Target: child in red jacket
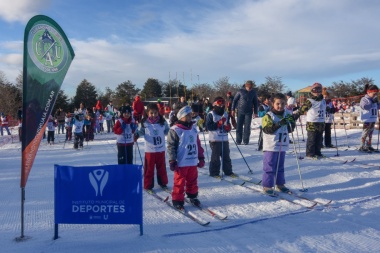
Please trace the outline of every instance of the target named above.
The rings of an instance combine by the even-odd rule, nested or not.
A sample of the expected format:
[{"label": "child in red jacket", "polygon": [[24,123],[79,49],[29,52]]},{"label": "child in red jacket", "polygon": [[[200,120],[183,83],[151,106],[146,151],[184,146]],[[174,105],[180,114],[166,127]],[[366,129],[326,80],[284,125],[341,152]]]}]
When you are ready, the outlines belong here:
[{"label": "child in red jacket", "polygon": [[136,125],[135,122],[131,116],[131,112],[132,110],[130,106],[124,106],[121,111],[121,117],[116,122],[114,126],[114,132],[117,136],[118,160],[118,164],[132,164],[133,158],[133,152],[134,138],[133,136],[136,129]]},{"label": "child in red jacket", "polygon": [[205,164],[204,159],[204,151],[201,145],[198,133],[192,121],[192,109],[188,106],[181,108],[177,114],[178,121],[170,128],[167,140],[167,150],[170,164],[170,168],[174,173],[172,197],[172,202],[174,207],[180,210],[184,210],[184,194],[186,194],[192,204],[196,206],[200,206],[200,202],[197,197],[198,195],[198,183],[197,185],[198,172],[197,167],[203,168]]}]

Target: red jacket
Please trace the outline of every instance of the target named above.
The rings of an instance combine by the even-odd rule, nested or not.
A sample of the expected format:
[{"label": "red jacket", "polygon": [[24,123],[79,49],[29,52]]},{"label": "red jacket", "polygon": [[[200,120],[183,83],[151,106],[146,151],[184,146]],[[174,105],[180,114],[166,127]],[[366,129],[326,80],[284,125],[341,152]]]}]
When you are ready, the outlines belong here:
[{"label": "red jacket", "polygon": [[164,116],[165,112],[165,108],[163,103],[161,102],[162,103],[157,103],[157,104],[159,111],[158,111],[160,115]]},{"label": "red jacket", "polygon": [[132,105],[133,111],[133,115],[143,115],[144,109],[144,105],[142,101],[141,101],[139,97],[136,97],[135,100]]}]

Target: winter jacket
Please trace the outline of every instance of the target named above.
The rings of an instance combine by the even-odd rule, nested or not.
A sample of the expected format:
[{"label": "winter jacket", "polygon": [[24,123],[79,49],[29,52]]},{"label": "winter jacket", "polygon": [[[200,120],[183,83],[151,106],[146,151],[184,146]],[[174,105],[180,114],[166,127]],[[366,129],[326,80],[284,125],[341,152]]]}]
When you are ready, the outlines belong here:
[{"label": "winter jacket", "polygon": [[140,100],[141,99],[136,97],[134,102],[132,103],[133,113],[134,116],[141,115],[143,115],[144,109],[144,105],[142,101]]},{"label": "winter jacket", "polygon": [[[325,127],[325,122],[307,122],[306,125],[306,130],[309,131],[313,132],[314,131],[323,132]],[[312,104],[310,100],[306,100],[304,104],[301,107],[298,112],[299,115],[302,115],[306,113],[312,106]],[[311,96],[310,98],[316,101],[320,101],[324,99],[322,95],[317,95],[319,96]],[[333,109],[327,106],[326,111],[329,112],[333,113]],[[296,118],[300,117],[297,114]]]},{"label": "winter jacket", "polygon": [[258,100],[257,95],[254,89],[247,91],[244,85],[243,88],[238,91],[234,98],[232,105],[232,111],[238,110],[238,113],[243,114],[253,114],[251,113],[257,114],[258,112]]}]

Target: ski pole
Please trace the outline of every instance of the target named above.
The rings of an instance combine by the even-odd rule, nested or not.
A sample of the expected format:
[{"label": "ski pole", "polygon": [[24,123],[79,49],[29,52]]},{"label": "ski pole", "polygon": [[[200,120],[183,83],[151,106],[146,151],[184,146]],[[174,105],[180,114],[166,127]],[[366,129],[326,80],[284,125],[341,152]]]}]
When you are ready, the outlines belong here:
[{"label": "ski pole", "polygon": [[301,128],[302,133],[302,137],[303,137],[302,141],[305,141],[304,135],[302,121],[301,120],[301,116],[300,114],[299,120]]},{"label": "ski pole", "polygon": [[[136,147],[134,147],[134,164],[136,164]],[[137,142],[137,141],[136,140],[136,142]]]},{"label": "ski pole", "polygon": [[136,140],[136,144],[139,154],[142,165],[143,165],[143,161],[142,158],[139,147],[138,143]]},{"label": "ski pole", "polygon": [[[298,132],[297,125],[295,125],[296,132],[298,145],[299,149],[299,157],[297,157],[301,160],[305,158],[301,156],[300,143],[299,135]],[[294,139],[293,142],[294,144]]]},{"label": "ski pole", "polygon": [[347,151],[349,147],[350,148],[349,144],[348,143],[348,137],[345,125],[346,125],[343,113],[343,110],[342,112],[342,116],[344,127],[346,137],[347,149],[346,149]]},{"label": "ski pole", "polygon": [[377,149],[375,150],[379,151],[379,145],[380,131],[380,119],[378,116],[378,136],[377,145]]},{"label": "ski pole", "polygon": [[203,128],[202,134],[203,132],[203,137],[205,146],[206,152],[208,163],[210,163],[209,158],[207,146],[205,135],[204,130]]},{"label": "ski pole", "polygon": [[250,173],[253,174],[253,173],[248,164],[241,151],[232,135],[230,131],[229,133],[235,144],[240,153],[248,168]]},{"label": "ski pole", "polygon": [[296,158],[298,170],[300,178],[300,180],[302,188],[300,191],[303,192],[307,192],[308,190],[309,189],[305,189],[304,186],[303,182],[302,175],[300,167],[298,158],[296,148],[294,141],[294,139],[293,130],[291,125],[289,121],[289,124],[290,128],[293,141],[293,144],[294,150],[296,154]]},{"label": "ski pole", "polygon": [[[273,188],[272,186],[273,192],[273,196],[275,196],[275,192],[274,194],[275,188],[277,183],[278,171],[280,160],[282,148],[282,144],[283,138],[284,133],[281,130],[281,133],[279,135],[280,148],[278,154],[276,168],[274,183]],[[282,130],[284,126],[283,125],[280,129]]]},{"label": "ski pole", "polygon": [[337,152],[335,156],[339,156],[338,150],[337,139],[336,133],[335,122],[334,117],[333,119],[333,125],[335,138],[336,148]]},{"label": "ski pole", "polygon": [[221,175],[222,175],[221,177],[223,180],[224,176],[224,159],[223,161],[224,157],[224,134],[223,136],[224,130],[223,132],[224,128],[224,125],[222,125],[222,150],[221,154],[222,152],[221,157]]}]

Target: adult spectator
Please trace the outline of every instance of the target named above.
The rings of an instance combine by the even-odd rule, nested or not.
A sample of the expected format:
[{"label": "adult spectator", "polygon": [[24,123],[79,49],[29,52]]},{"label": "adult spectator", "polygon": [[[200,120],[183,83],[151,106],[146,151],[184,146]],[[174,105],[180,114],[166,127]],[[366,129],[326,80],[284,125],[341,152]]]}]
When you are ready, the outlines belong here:
[{"label": "adult spectator", "polygon": [[291,91],[288,91],[286,94],[287,99],[287,103],[286,107],[288,110],[293,111],[294,109],[295,107],[296,109],[296,101],[294,97],[293,96]]},{"label": "adult spectator", "polygon": [[253,116],[257,117],[258,109],[258,100],[256,92],[253,89],[253,81],[248,80],[243,86],[237,93],[234,98],[231,111],[231,117],[235,117],[235,112],[237,109],[237,120],[236,137],[236,141],[239,146],[243,142],[246,146],[249,142],[251,131],[251,122]]},{"label": "adult spectator", "polygon": [[235,116],[231,116],[232,105],[233,103],[234,97],[230,91],[227,92],[226,108],[228,113],[228,117],[231,119],[231,123],[234,129],[236,129],[236,121]]},{"label": "adult spectator", "polygon": [[138,94],[135,98],[134,102],[132,104],[133,112],[133,116],[135,120],[137,123],[141,122],[142,117],[144,112],[144,105],[142,101],[141,100],[139,95]]},{"label": "adult spectator", "polygon": [[58,133],[59,135],[62,130],[62,134],[64,134],[65,118],[65,114],[63,110],[61,109],[63,108],[59,108],[56,112],[54,116],[56,119],[58,123]]},{"label": "adult spectator", "polygon": [[179,109],[183,107],[188,105],[188,103],[186,101],[184,96],[182,96],[181,95],[180,100],[176,106],[176,109]]}]

